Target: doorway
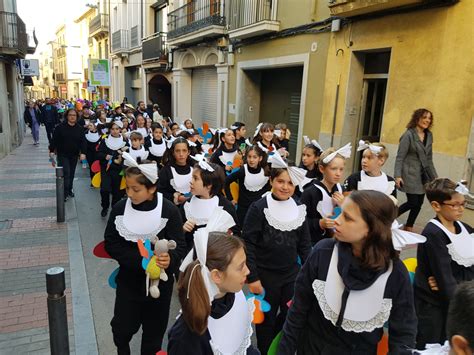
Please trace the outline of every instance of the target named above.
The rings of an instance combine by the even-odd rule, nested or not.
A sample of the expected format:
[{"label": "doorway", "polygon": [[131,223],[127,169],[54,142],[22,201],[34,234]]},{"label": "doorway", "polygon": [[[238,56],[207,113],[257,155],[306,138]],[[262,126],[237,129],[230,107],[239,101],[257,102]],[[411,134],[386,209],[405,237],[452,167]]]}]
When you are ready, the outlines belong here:
[{"label": "doorway", "polygon": [[167,79],[162,74],[158,74],[153,76],[148,83],[148,90],[149,100],[155,104],[159,105],[161,113],[164,117],[171,117],[171,85]]}]

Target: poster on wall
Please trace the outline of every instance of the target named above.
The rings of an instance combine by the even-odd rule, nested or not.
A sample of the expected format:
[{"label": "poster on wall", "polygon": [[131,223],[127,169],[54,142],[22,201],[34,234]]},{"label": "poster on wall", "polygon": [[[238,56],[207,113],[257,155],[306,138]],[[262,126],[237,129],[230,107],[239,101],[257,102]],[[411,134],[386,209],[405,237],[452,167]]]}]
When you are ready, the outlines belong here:
[{"label": "poster on wall", "polygon": [[20,71],[21,75],[26,76],[38,76],[40,75],[39,66],[39,60],[37,59],[21,59],[20,62]]},{"label": "poster on wall", "polygon": [[110,61],[107,59],[88,59],[89,74],[89,78],[90,86],[111,86],[110,67]]}]

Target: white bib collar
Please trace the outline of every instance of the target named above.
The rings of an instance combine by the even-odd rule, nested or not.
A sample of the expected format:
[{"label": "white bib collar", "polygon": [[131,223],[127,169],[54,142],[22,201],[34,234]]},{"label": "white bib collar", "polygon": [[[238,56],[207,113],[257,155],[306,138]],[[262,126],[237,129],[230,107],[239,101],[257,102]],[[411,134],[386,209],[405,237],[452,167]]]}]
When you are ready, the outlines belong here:
[{"label": "white bib collar", "polygon": [[235,296],[234,302],[231,309],[222,317],[217,319],[208,316],[208,328],[211,339],[210,340],[211,349],[215,355],[245,355],[249,346],[251,345],[251,338],[253,331],[251,323],[253,318],[254,306],[253,298],[246,300],[242,291],[239,291]]},{"label": "white bib collar", "polygon": [[115,225],[117,230],[122,237],[128,241],[137,242],[139,239],[144,241],[153,239],[166,225],[168,219],[162,217],[163,196],[161,193],[157,193],[157,205],[153,210],[147,211],[140,211],[133,208],[131,200],[127,198],[124,214],[120,215],[115,218]]},{"label": "white bib collar", "polygon": [[158,157],[162,157],[164,154],[166,150],[166,143],[164,139],[162,139],[162,143],[160,144],[155,144],[152,138],[150,141],[151,142],[151,146],[149,148],[150,153],[154,156]]},{"label": "white bib collar", "polygon": [[268,207],[264,209],[264,214],[267,221],[273,228],[283,231],[291,231],[300,227],[304,223],[306,215],[306,205],[297,205],[292,197],[285,201],[278,201],[273,198],[271,192],[265,196]]},{"label": "white bib collar", "polygon": [[171,186],[177,191],[183,194],[189,193],[190,191],[190,184],[192,176],[193,169],[191,167],[189,173],[185,175],[181,175],[177,173],[176,169],[172,166],[170,166],[173,178],[170,181]]},{"label": "white bib collar", "polygon": [[186,202],[183,207],[185,212],[186,219],[194,221],[198,225],[206,225],[209,219],[215,210],[219,205],[219,197],[215,196],[209,199],[201,199],[193,195],[190,200],[191,201]]},{"label": "white bib collar", "polygon": [[[384,299],[384,295],[387,281],[393,269],[393,263],[391,262],[387,271],[379,276],[377,280],[370,286],[363,290],[351,290],[347,299],[343,320],[341,326],[344,330],[358,333],[363,332],[371,332],[378,328],[382,328],[384,324],[389,318],[392,305],[392,299]],[[312,285],[314,293],[317,299],[324,317],[334,325],[336,325],[341,307],[342,297],[345,287],[342,279],[337,269],[338,259],[338,254],[337,245],[335,243],[328,271],[325,281],[315,279]]]},{"label": "white bib collar", "polygon": [[123,140],[122,136],[118,137],[114,137],[110,135],[105,139],[105,143],[108,148],[112,150],[117,150],[123,148],[126,144],[127,143]]},{"label": "white bib collar", "polygon": [[365,171],[361,170],[360,173],[360,180],[358,183],[358,190],[373,190],[381,192],[387,195],[391,195],[395,188],[395,181],[388,181],[387,175],[383,171],[380,176],[374,177],[367,175]]},{"label": "white bib collar", "polygon": [[245,174],[244,180],[244,184],[245,188],[249,191],[254,192],[261,190],[268,182],[269,180],[268,176],[265,176],[264,171],[265,170],[261,168],[259,172],[255,174],[249,172],[247,164],[244,164]]},{"label": "white bib collar", "polygon": [[143,138],[144,138],[148,136],[148,129],[144,127],[140,128],[136,128],[136,130],[134,130],[142,134]]},{"label": "white bib collar", "polygon": [[273,143],[271,144],[272,150],[271,150],[261,143],[261,141],[258,141],[257,144],[265,153],[276,153],[277,150],[275,145]]},{"label": "white bib collar", "polygon": [[[332,200],[332,197],[330,196],[325,188],[315,183],[314,185],[321,191],[322,195],[322,200],[318,202],[317,207],[317,212],[324,218],[333,214],[334,207],[335,207]],[[342,194],[342,188],[339,183],[336,186],[338,191]]]},{"label": "white bib collar", "polygon": [[457,234],[451,232],[439,221],[435,219],[431,219],[430,222],[434,224],[438,227],[444,232],[451,242],[451,243],[447,245],[448,251],[451,257],[458,265],[466,267],[470,267],[474,265],[474,234],[469,234],[469,233],[463,224],[457,221],[455,222],[460,226],[461,232]]},{"label": "white bib collar", "polygon": [[100,138],[99,134],[96,130],[96,132],[92,132],[88,131],[85,135],[86,140],[91,143],[96,143]]},{"label": "white bib collar", "polygon": [[128,152],[136,161],[138,157],[139,158],[143,161],[144,160],[146,160],[149,154],[149,152],[145,150],[146,149],[142,146],[141,148],[137,150],[132,148],[131,146]]},{"label": "white bib collar", "polygon": [[219,157],[219,159],[225,167],[226,166],[227,166],[230,161],[231,165],[234,161],[235,155],[237,154],[238,150],[236,150],[232,152],[228,152],[222,151],[222,153]]}]

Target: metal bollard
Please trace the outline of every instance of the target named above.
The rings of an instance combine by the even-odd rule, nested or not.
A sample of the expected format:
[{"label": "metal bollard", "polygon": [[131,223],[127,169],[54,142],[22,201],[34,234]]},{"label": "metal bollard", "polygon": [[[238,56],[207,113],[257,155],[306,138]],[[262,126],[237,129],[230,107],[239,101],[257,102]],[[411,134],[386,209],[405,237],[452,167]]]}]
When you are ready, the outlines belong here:
[{"label": "metal bollard", "polygon": [[56,196],[57,218],[57,222],[63,222],[65,221],[65,217],[64,184],[64,174],[63,167],[56,167]]},{"label": "metal bollard", "polygon": [[46,270],[46,288],[48,296],[47,301],[50,341],[51,355],[60,355],[69,354],[69,342],[66,305],[66,297],[64,293],[65,289],[65,278],[64,269],[61,267],[54,267]]}]

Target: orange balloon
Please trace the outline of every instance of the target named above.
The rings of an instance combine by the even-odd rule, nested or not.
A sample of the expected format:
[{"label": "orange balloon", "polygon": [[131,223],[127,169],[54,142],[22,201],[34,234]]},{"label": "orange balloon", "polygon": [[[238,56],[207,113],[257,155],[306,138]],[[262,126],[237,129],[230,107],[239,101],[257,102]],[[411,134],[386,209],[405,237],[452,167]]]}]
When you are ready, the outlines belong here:
[{"label": "orange balloon", "polygon": [[202,126],[202,129],[203,135],[206,135],[209,130],[209,124],[206,122],[204,122]]},{"label": "orange balloon", "polygon": [[255,308],[253,316],[253,323],[255,324],[259,324],[263,323],[264,319],[264,314],[261,309],[260,302],[259,300],[255,299],[254,300]]},{"label": "orange balloon", "polygon": [[383,334],[383,336],[381,340],[379,341],[377,349],[377,355],[384,355],[388,354],[388,336],[387,334]]}]

